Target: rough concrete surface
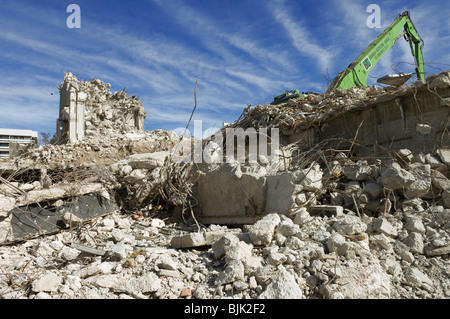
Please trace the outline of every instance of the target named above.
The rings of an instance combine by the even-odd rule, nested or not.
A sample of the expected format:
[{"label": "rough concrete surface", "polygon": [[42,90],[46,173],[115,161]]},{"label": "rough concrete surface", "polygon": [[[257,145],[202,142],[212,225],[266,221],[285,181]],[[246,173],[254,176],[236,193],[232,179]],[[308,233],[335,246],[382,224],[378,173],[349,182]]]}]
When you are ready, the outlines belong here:
[{"label": "rough concrete surface", "polygon": [[[365,106],[374,108],[412,90],[430,91],[442,100],[436,112],[448,114],[448,71],[405,88],[340,90],[330,95],[313,95],[281,105],[256,107],[234,126],[243,128],[275,124],[282,128],[281,146],[287,157],[281,158],[275,171],[267,162],[196,165],[170,162],[171,151],[181,139],[174,132],[115,129],[108,121],[98,127],[87,125],[82,139],[66,144],[40,146],[25,152],[20,157],[0,162],[0,267],[0,299],[200,299],[223,298],[252,299],[330,299],[448,299],[450,295],[450,164],[447,126],[442,129],[440,121],[430,122],[427,131],[421,125],[418,134],[434,134],[438,142],[415,148],[414,143],[393,147],[372,145],[372,154],[363,156],[354,150],[365,145],[354,129],[352,137],[326,138],[310,145],[300,138],[309,125],[332,125],[332,118]],[[114,120],[114,106],[129,101],[125,93],[112,94],[105,101],[107,86],[98,79],[88,84],[80,83],[93,103],[88,107],[98,112],[89,116],[89,121]],[[139,111],[128,123],[139,124]],[[88,197],[91,204],[79,204]]]}]

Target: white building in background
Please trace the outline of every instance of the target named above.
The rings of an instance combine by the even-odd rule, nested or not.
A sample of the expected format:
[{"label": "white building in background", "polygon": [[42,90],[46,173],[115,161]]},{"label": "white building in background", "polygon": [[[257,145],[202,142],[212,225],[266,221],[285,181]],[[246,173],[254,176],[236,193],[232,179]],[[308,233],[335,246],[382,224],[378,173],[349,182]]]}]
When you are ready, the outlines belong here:
[{"label": "white building in background", "polygon": [[11,148],[13,145],[18,145],[21,147],[25,147],[31,144],[36,144],[38,137],[38,131],[27,130],[11,129],[0,128],[0,158],[6,158],[10,157],[12,151]]}]

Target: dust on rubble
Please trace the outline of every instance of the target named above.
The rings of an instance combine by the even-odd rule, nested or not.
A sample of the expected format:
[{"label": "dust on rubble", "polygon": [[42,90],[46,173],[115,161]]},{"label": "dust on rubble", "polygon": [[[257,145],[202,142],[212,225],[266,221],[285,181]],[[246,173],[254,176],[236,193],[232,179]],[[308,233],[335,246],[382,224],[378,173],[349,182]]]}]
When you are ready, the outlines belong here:
[{"label": "dust on rubble", "polygon": [[404,133],[435,139],[432,145],[422,145],[420,140],[397,148],[373,144],[368,156],[358,152],[369,149],[360,138],[357,123],[351,137],[321,136],[322,140],[292,140],[301,131],[331,123],[344,114],[363,112],[387,105],[393,106],[401,116],[402,105],[395,104],[398,97],[424,111],[432,101],[437,112],[448,111],[450,91],[450,73],[445,72],[402,88],[364,88],[336,91],[330,94],[311,94],[305,99],[290,100],[287,104],[248,107],[231,127],[280,128],[282,156],[274,163],[262,160],[257,163],[174,163],[170,161],[171,152],[181,139],[172,132],[158,130],[150,132],[114,130],[114,108],[129,101],[125,93],[110,94],[107,84],[95,79],[82,88],[91,98],[87,106],[89,114],[85,137],[76,143],[44,146],[29,150],[18,158],[0,162],[0,298],[31,298],[182,299],[237,298],[243,299],[274,298],[304,299],[315,298],[336,298],[447,299],[450,295],[449,275],[450,233],[450,154],[448,142],[448,121],[425,122]]}]

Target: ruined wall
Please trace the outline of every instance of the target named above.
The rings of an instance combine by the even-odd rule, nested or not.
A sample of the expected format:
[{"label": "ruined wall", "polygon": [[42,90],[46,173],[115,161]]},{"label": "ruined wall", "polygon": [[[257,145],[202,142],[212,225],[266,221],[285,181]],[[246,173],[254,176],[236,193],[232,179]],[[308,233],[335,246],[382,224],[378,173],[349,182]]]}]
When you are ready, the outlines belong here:
[{"label": "ruined wall", "polygon": [[120,134],[143,132],[144,128],[144,121],[146,113],[144,108],[138,97],[134,96],[128,97],[127,92],[123,91],[112,93],[110,90],[111,85],[95,78],[91,81],[80,81],[71,73],[65,73],[64,80],[59,87],[60,93],[60,100],[59,117],[57,121],[56,135],[59,141],[63,143],[67,142],[72,143],[82,140],[85,135],[107,134],[111,134],[115,135]]},{"label": "ruined wall", "polygon": [[310,147],[327,139],[338,138],[356,140],[355,151],[361,156],[367,156],[374,150],[374,146],[387,148],[400,149],[405,148],[419,152],[429,152],[438,147],[445,147],[449,145],[449,136],[447,132],[449,123],[450,107],[450,82],[449,71],[428,78],[427,80],[419,81],[410,86],[383,95],[374,99],[356,100],[348,96],[342,96],[340,101],[344,107],[343,111],[331,111],[314,124],[305,129],[300,128],[287,137],[288,143],[296,142],[303,139]]}]

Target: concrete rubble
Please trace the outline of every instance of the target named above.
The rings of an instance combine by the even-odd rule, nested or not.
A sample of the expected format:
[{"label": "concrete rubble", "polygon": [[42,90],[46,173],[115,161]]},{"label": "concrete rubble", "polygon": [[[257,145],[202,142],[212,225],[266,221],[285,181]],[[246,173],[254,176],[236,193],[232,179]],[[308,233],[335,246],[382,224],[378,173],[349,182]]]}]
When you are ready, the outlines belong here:
[{"label": "concrete rubble", "polygon": [[[11,299],[148,299],[204,299],[217,298],[262,299],[286,298],[293,299],[373,299],[448,299],[450,294],[450,154],[448,140],[448,121],[450,90],[450,73],[445,72],[404,88],[371,88],[343,90],[327,95],[312,95],[305,100],[291,100],[283,106],[257,106],[233,125],[244,128],[274,125],[282,129],[282,148],[288,156],[280,159],[277,171],[266,162],[187,165],[170,163],[171,151],[181,139],[173,133],[160,130],[145,132],[140,129],[131,132],[115,130],[107,123],[85,127],[83,138],[72,143],[44,146],[29,150],[19,158],[0,162],[0,265],[0,298]],[[408,125],[414,133],[439,136],[439,143],[427,146],[410,144],[399,147],[372,147],[370,155],[360,150],[366,146],[356,127],[350,140],[347,136],[322,138],[315,145],[301,139],[293,146],[292,139],[307,130],[308,125],[332,125],[331,118],[338,118],[342,112],[365,111],[362,106],[382,104],[408,93],[411,88],[425,89],[440,97],[440,112],[448,114],[445,130],[438,129],[439,122]],[[112,94],[104,101],[105,84],[94,79],[84,90],[88,96],[98,95],[89,107],[93,109],[106,101],[121,104],[128,99],[124,93]],[[109,111],[103,109],[98,117],[90,114],[91,124]]]}]

